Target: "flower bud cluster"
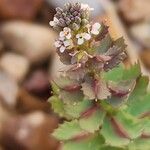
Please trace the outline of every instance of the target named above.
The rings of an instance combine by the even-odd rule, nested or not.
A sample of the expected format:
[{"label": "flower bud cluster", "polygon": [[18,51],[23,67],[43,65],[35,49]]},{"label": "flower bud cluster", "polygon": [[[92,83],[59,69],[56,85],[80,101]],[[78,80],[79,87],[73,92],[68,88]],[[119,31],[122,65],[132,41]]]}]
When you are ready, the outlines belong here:
[{"label": "flower bud cluster", "polygon": [[50,22],[50,25],[56,28],[61,29],[65,27],[69,27],[74,30],[78,30],[80,27],[85,25],[89,23],[89,19],[90,11],[93,9],[91,8],[86,4],[76,3],[75,4],[67,3],[66,5],[65,3],[64,9],[58,8],[60,7],[56,8],[56,13],[54,17],[54,20]]}]

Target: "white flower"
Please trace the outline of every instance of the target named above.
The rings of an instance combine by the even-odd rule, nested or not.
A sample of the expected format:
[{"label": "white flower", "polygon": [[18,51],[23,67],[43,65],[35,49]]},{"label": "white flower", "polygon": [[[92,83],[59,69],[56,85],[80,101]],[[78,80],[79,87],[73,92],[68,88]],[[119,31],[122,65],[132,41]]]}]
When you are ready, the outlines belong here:
[{"label": "white flower", "polygon": [[98,35],[100,31],[101,25],[100,23],[96,23],[92,25],[91,33],[95,35]]},{"label": "white flower", "polygon": [[58,48],[59,48],[60,52],[63,53],[66,49],[70,49],[73,48],[73,43],[71,39],[67,40],[64,39],[66,38],[58,38],[60,39],[55,42],[55,47]]},{"label": "white flower", "polygon": [[90,40],[91,39],[91,35],[85,32],[83,33],[77,34],[76,37],[78,39],[77,43],[80,45],[82,45],[85,41],[86,40]]},{"label": "white flower", "polygon": [[59,22],[59,20],[55,17],[54,16],[54,20],[49,22],[50,26],[56,26]]},{"label": "white flower", "polygon": [[95,9],[90,7],[88,6],[90,5],[86,4],[81,3],[81,9],[91,11]]},{"label": "white flower", "polygon": [[59,36],[61,37],[65,37],[66,39],[70,39],[71,37],[71,29],[67,27],[66,26],[63,30],[63,31],[60,32]]}]

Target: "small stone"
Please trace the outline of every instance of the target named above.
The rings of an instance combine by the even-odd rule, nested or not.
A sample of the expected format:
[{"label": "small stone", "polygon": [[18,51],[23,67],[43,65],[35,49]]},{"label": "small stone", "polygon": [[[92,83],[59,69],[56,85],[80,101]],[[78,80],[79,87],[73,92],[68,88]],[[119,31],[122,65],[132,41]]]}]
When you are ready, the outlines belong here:
[{"label": "small stone", "polygon": [[29,61],[23,56],[13,53],[6,53],[1,57],[0,62],[0,66],[4,71],[5,72],[15,79],[17,81],[22,81],[28,72],[29,70]]},{"label": "small stone", "polygon": [[47,115],[43,113],[38,111],[38,112],[31,113],[26,115],[15,116],[5,122],[2,127],[3,127],[2,133],[1,136],[2,137],[0,142],[4,148],[5,149],[12,149],[31,150],[56,150],[59,144],[58,143],[55,139],[50,136],[50,133],[56,128],[58,123],[58,119],[55,117],[51,115]]},{"label": "small stone", "polygon": [[23,19],[30,20],[36,17],[37,14],[41,8],[42,5],[44,1],[42,0],[0,0],[0,18],[5,19]]},{"label": "small stone", "polygon": [[0,101],[0,134],[1,136],[2,128],[2,123],[6,121],[10,116],[10,114],[6,108],[2,105],[1,100]]},{"label": "small stone", "polygon": [[1,35],[2,39],[8,48],[24,55],[28,58],[30,62],[36,64],[36,63],[40,63],[46,60],[52,54],[53,50],[55,50],[54,44],[53,44],[56,38],[56,33],[51,29],[42,25],[40,25],[29,23],[21,22],[17,21],[13,21],[13,22],[4,23],[1,27]]},{"label": "small stone", "polygon": [[50,89],[50,82],[48,77],[48,73],[46,71],[42,70],[37,70],[33,72],[30,76],[25,82],[24,84],[24,88],[28,91],[38,96],[41,96],[48,95],[47,99],[49,97]]},{"label": "small stone", "polygon": [[48,103],[44,101],[43,102],[43,98],[41,99],[37,97],[32,95],[27,91],[24,89],[20,89],[19,91],[18,98],[16,106],[16,111],[22,113],[27,113],[39,110],[44,112],[48,112],[49,114],[50,110],[50,107]]},{"label": "small stone", "polygon": [[143,20],[149,20],[150,18],[150,1],[148,0],[120,0],[119,3],[119,8],[123,15],[125,19],[129,22],[135,22]]},{"label": "small stone", "polygon": [[16,82],[9,76],[5,73],[1,71],[0,72],[0,95],[1,99],[0,100],[2,103],[10,108],[14,108],[16,104],[17,100],[18,92],[18,86]]},{"label": "small stone", "polygon": [[145,47],[150,48],[150,23],[138,23],[140,24],[136,24],[131,27],[130,31],[134,39],[135,37],[135,41],[136,40]]},{"label": "small stone", "polygon": [[141,53],[141,58],[147,68],[150,69],[150,49],[148,50],[142,50]]}]

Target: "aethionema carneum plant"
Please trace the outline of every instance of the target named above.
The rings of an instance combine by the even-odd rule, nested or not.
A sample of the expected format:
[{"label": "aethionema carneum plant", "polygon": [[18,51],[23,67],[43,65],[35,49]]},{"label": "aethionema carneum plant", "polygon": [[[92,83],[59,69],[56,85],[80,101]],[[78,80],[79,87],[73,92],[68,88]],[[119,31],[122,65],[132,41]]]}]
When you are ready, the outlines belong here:
[{"label": "aethionema carneum plant", "polygon": [[90,14],[93,9],[86,4],[74,3],[68,3],[62,8],[56,8],[56,13],[53,21],[50,21],[50,25],[58,31],[59,31],[59,37],[55,43],[56,48],[61,61],[63,64],[68,65],[67,69],[61,70],[61,74],[59,77],[55,77],[52,82],[53,95],[49,100],[54,111],[56,113],[61,117],[65,118],[65,121],[54,131],[53,136],[61,142],[61,149],[64,150],[150,150],[150,95],[147,91],[148,82],[148,77],[142,75],[139,63],[133,65],[127,69],[124,67],[122,62],[126,56],[126,51],[125,53],[126,46],[122,37],[114,40],[109,34],[108,27],[103,22],[99,23],[94,23],[90,21]]}]

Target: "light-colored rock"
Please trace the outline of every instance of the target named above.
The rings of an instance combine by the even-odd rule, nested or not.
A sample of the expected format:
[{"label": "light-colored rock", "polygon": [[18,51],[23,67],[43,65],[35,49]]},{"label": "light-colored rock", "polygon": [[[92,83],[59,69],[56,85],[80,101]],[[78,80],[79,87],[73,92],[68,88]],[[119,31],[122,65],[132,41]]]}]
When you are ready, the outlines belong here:
[{"label": "light-colored rock", "polygon": [[49,56],[55,48],[54,47],[54,42],[56,38],[56,33],[51,29],[47,27],[40,25],[28,23],[18,21],[14,21],[12,22],[4,23],[1,27],[1,36],[4,42],[10,49],[18,52],[25,55],[32,63],[38,63],[43,61],[49,57]]},{"label": "light-colored rock", "polygon": [[29,61],[23,56],[13,53],[6,53],[1,57],[0,62],[0,67],[7,73],[11,76],[17,81],[22,81],[27,73],[29,69]]},{"label": "light-colored rock", "polygon": [[[1,103],[0,104],[0,135],[1,135],[2,127],[2,123],[8,119],[10,115],[7,110],[3,107]],[[1,146],[0,149],[1,150]],[[1,136],[0,137],[1,139]]]},{"label": "light-colored rock", "polygon": [[37,14],[41,8],[42,4],[43,4],[44,0],[0,0],[0,17],[3,19],[24,19],[29,20],[34,19]]},{"label": "light-colored rock", "polygon": [[[51,115],[46,115],[46,114],[39,111],[31,113],[30,113],[26,115],[15,116],[10,119],[3,124],[2,138],[2,144],[4,148],[12,149],[25,150],[56,150],[59,144],[50,134],[57,126],[58,124],[58,119],[55,117]],[[11,139],[11,143],[10,141]]]},{"label": "light-colored rock", "polygon": [[10,77],[5,73],[1,71],[0,72],[0,101],[5,105],[11,108],[13,108],[16,104],[16,102],[18,94],[18,86],[16,82]]},{"label": "light-colored rock", "polygon": [[140,23],[138,24],[137,24],[133,26],[132,26],[130,30],[132,35],[137,41],[143,45],[148,48],[150,48],[150,23]]},{"label": "light-colored rock", "polygon": [[134,22],[144,20],[149,20],[150,18],[150,0],[120,0],[119,3],[119,8],[123,15],[126,20],[130,22]]}]

